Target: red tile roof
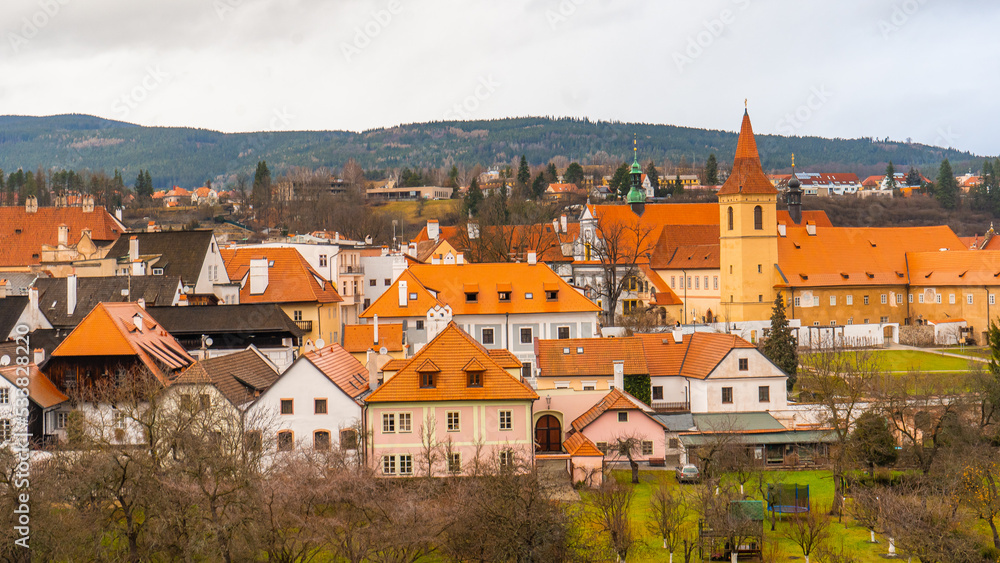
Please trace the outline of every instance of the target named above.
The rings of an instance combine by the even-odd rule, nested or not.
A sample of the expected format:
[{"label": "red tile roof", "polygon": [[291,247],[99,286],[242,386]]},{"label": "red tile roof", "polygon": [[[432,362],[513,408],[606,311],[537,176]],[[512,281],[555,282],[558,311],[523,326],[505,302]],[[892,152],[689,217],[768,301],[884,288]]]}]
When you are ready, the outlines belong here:
[{"label": "red tile roof", "polygon": [[859,285],[897,285],[907,283],[906,252],[936,251],[942,248],[961,250],[967,248],[948,226],[893,228],[817,228],[816,235],[809,235],[806,226],[789,225],[785,237],[778,236],[779,264],[787,287],[821,287]]},{"label": "red tile roof", "polygon": [[[559,277],[546,264],[508,263],[466,264],[457,265],[411,265],[380,298],[361,314],[361,318],[370,318],[375,314],[387,319],[392,318],[422,316],[433,306],[451,305],[453,315],[520,313],[599,312],[600,308]],[[406,307],[399,307],[398,288],[400,281],[407,281],[407,294],[417,293],[416,301],[408,300]],[[500,285],[511,286],[510,301],[500,302],[498,289]],[[545,291],[557,289],[557,300],[547,300]],[[476,302],[466,300],[467,290],[478,292]]]},{"label": "red tile roof", "polygon": [[776,195],[777,191],[762,170],[750,119],[745,111],[738,139],[735,157],[731,173],[717,194],[720,196],[742,194]]},{"label": "red tile roof", "polygon": [[333,383],[348,395],[354,399],[358,398],[369,390],[368,369],[340,345],[335,343],[320,349],[305,353],[303,357],[311,363],[318,369]]},{"label": "red tile roof", "polygon": [[[304,302],[331,303],[343,301],[334,284],[324,278],[312,268],[295,248],[264,248],[247,247],[238,249],[226,248],[220,249],[230,280],[243,280],[240,291],[240,303],[281,303]],[[262,294],[251,294],[249,280],[243,277],[249,277],[250,261],[255,259],[266,259],[274,264],[268,268],[268,285]]]},{"label": "red tile roof", "polygon": [[587,411],[572,422],[571,426],[575,431],[580,432],[603,414],[609,410],[615,411],[622,410],[636,410],[644,412],[652,412],[650,408],[629,394],[619,389],[613,389],[600,401]]},{"label": "red tile roof", "polygon": [[614,377],[614,361],[624,361],[624,374],[628,375],[649,373],[644,354],[642,340],[637,337],[623,337],[619,338],[591,338],[548,340],[539,340],[536,353],[540,375],[544,377],[568,377],[583,376]]},{"label": "red tile roof", "polygon": [[[365,399],[367,403],[411,401],[477,401],[534,400],[539,397],[528,385],[508,373],[490,354],[483,346],[452,322],[429,343],[422,348],[407,364]],[[469,388],[467,372],[462,370],[474,360],[484,368],[481,375],[482,386]],[[433,373],[434,388],[421,388],[421,371]]]},{"label": "red tile roof", "polygon": [[[180,343],[170,334],[144,309],[135,303],[101,303],[90,312],[52,353],[52,357],[113,356],[137,356],[163,384],[167,384],[173,372],[187,367],[195,362]],[[135,320],[137,315],[141,315],[141,323],[137,324]]]},{"label": "red tile roof", "polygon": [[640,269],[653,286],[655,293],[651,304],[662,306],[682,304],[682,300],[667,284],[659,274],[646,265],[640,265]]},{"label": "red tile roof", "polygon": [[[61,392],[35,364],[29,364],[27,368],[28,374],[28,389],[29,399],[42,408],[49,408],[69,400],[68,396]],[[24,366],[11,365],[0,369],[0,376],[9,381],[14,386],[18,378],[24,378]]]},{"label": "red tile roof", "polygon": [[1000,252],[988,250],[959,250],[946,252],[937,251],[923,252],[906,252],[906,259],[909,269],[909,285],[914,286],[972,286],[995,285],[1000,277]]},{"label": "red tile roof", "polygon": [[374,324],[358,325],[344,325],[344,347],[348,352],[355,353],[365,352],[370,349],[377,351],[383,346],[390,352],[398,352],[403,350],[403,332],[401,323],[383,323],[379,322],[379,343],[374,343]]},{"label": "red tile roof", "polygon": [[42,245],[54,246],[58,244],[58,232],[61,225],[68,226],[68,245],[74,245],[80,242],[83,230],[87,229],[91,230],[91,239],[100,244],[115,241],[126,231],[125,227],[102,207],[95,207],[93,212],[84,212],[83,207],[38,207],[36,212],[28,213],[24,206],[0,206],[0,267],[26,266],[40,264],[41,249]]},{"label": "red tile roof", "polygon": [[564,450],[570,455],[576,457],[604,457],[604,454],[598,449],[594,443],[581,432],[572,432],[563,443]]},{"label": "red tile roof", "polygon": [[681,376],[704,380],[733,349],[742,348],[755,348],[752,344],[735,335],[716,333],[696,332],[683,335],[682,342],[677,344],[672,333],[636,334],[642,341],[650,376]]}]

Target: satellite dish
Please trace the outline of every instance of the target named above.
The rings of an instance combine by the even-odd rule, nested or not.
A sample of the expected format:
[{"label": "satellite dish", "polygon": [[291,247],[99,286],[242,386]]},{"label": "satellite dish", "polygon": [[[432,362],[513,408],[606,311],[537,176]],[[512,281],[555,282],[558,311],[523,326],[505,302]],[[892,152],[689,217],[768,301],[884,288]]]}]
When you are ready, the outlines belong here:
[{"label": "satellite dish", "polygon": [[325,347],[326,344],[324,340],[320,338],[321,339],[317,339],[315,344],[316,348],[321,348]]},{"label": "satellite dish", "polygon": [[207,347],[212,345],[213,344],[213,340],[211,337],[207,337],[205,340],[205,344]]},{"label": "satellite dish", "polygon": [[387,348],[384,346],[382,346],[379,351],[379,354],[382,355],[386,355],[388,352]]},{"label": "satellite dish", "polygon": [[0,366],[6,366],[10,364],[11,360],[9,355],[3,355],[0,359]]}]

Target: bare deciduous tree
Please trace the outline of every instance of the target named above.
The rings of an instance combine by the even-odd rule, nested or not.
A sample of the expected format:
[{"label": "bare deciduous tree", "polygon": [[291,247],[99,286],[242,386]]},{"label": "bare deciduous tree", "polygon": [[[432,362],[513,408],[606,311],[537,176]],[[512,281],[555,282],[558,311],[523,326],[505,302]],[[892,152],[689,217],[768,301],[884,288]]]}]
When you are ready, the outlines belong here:
[{"label": "bare deciduous tree", "polygon": [[607,478],[602,484],[590,497],[589,502],[596,515],[595,525],[600,531],[610,550],[615,555],[617,562],[625,562],[629,553],[639,541],[634,531],[629,511],[635,492],[633,488],[619,482],[612,478]]},{"label": "bare deciduous tree", "polygon": [[783,534],[800,548],[807,563],[811,554],[828,540],[830,520],[824,511],[819,510],[812,506],[809,511],[793,516]]},{"label": "bare deciduous tree", "polygon": [[618,217],[614,215],[597,215],[595,238],[591,246],[591,257],[599,262],[602,273],[602,279],[598,289],[604,299],[604,318],[608,326],[614,326],[616,309],[621,295],[626,290],[631,279],[643,277],[638,263],[647,261],[656,243],[652,227],[644,224],[636,217]]}]

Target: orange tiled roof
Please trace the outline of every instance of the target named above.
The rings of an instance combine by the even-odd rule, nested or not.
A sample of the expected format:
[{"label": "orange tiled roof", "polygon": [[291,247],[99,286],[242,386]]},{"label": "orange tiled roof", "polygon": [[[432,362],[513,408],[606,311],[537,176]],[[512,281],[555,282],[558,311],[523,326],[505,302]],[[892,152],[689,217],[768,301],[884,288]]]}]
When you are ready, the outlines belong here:
[{"label": "orange tiled roof", "polygon": [[391,359],[382,366],[382,371],[386,371],[393,372],[398,371],[404,367],[409,363],[409,359]]},{"label": "orange tiled roof", "polygon": [[[361,314],[361,318],[370,318],[376,313],[381,318],[392,318],[422,316],[434,305],[450,305],[454,315],[520,313],[585,312],[600,312],[599,308],[558,276],[546,264],[508,263],[489,263],[473,264],[468,263],[459,265],[434,265],[412,264],[380,298]],[[398,286],[401,280],[407,282],[407,293],[417,293],[416,303],[409,299],[406,307],[400,307],[398,301]],[[498,285],[510,285],[511,297],[509,302],[499,302]],[[473,285],[478,286],[477,302],[466,302],[466,289],[474,289]],[[547,286],[558,290],[557,300],[547,300],[545,292]]]},{"label": "orange tiled roof", "polygon": [[600,401],[583,414],[573,421],[571,425],[574,430],[580,432],[608,410],[637,410],[645,412],[650,412],[649,407],[645,406],[637,399],[622,390],[617,389],[613,389]]},{"label": "orange tiled roof", "polygon": [[655,290],[655,294],[653,299],[652,304],[661,306],[670,305],[678,305],[682,304],[682,300],[667,284],[659,274],[646,265],[640,265],[640,269],[653,286]]},{"label": "orange tiled roof", "polygon": [[604,454],[598,449],[594,443],[581,432],[572,432],[563,443],[564,450],[570,455],[577,457],[604,457]]},{"label": "orange tiled roof", "polygon": [[776,195],[777,191],[762,170],[755,140],[749,116],[745,110],[738,138],[736,152],[731,173],[717,194],[720,196],[738,194],[745,194]]},{"label": "orange tiled roof", "polygon": [[[68,396],[61,392],[34,363],[27,365],[28,375],[28,395],[30,400],[43,408],[49,408],[69,400]],[[0,376],[9,381],[11,385],[15,385],[16,379],[24,377],[24,366],[11,365],[0,369]]]},{"label": "orange tiled roof", "polygon": [[[451,241],[461,235],[461,230],[456,226],[439,226],[439,239],[445,239]],[[428,236],[426,224],[411,241],[412,242],[419,243],[424,241],[433,240]]]},{"label": "orange tiled roof", "polygon": [[522,367],[522,364],[513,353],[506,349],[489,349],[488,351],[491,357],[502,367],[506,369],[518,369]]},{"label": "orange tiled roof", "polygon": [[[52,357],[113,356],[137,356],[163,384],[167,384],[170,374],[196,362],[178,341],[169,333],[144,309],[137,304],[128,303],[101,303],[90,312],[52,353]],[[136,315],[142,315],[141,331],[133,320]]]},{"label": "orange tiled roof", "polygon": [[672,333],[642,334],[635,335],[642,339],[650,376],[681,376],[704,380],[732,350],[738,348],[755,348],[752,344],[735,335],[716,333],[696,332],[683,335],[682,343],[676,343]]},{"label": "orange tiled roof", "polygon": [[[832,227],[833,225],[825,211],[821,210],[802,210],[802,225],[810,221],[821,227]],[[794,224],[787,210],[777,210],[776,217],[777,222],[789,225]]]},{"label": "orange tiled roof", "polygon": [[895,285],[907,283],[906,252],[936,251],[943,248],[958,250],[967,248],[948,226],[893,228],[817,228],[815,236],[809,235],[805,225],[788,225],[786,236],[777,238],[779,265],[787,287],[811,287],[861,285]]},{"label": "orange tiled roof", "polygon": [[[411,401],[475,401],[534,400],[539,397],[530,387],[504,370],[482,345],[452,322],[429,343],[422,348],[404,367],[366,398],[367,403]],[[474,360],[483,366],[480,387],[468,387],[468,374],[462,369]],[[420,370],[433,370],[434,388],[422,388]]]},{"label": "orange tiled roof", "polygon": [[644,355],[642,340],[636,337],[622,337],[620,338],[589,338],[550,340],[539,340],[536,353],[540,375],[544,377],[566,377],[583,376],[614,377],[614,361],[624,360],[624,375],[649,374]]},{"label": "orange tiled roof", "polygon": [[0,266],[5,267],[25,266],[39,264],[42,245],[54,246],[58,244],[58,233],[60,224],[68,227],[68,245],[76,245],[80,240],[84,229],[91,230],[91,239],[100,244],[117,240],[127,229],[102,207],[95,207],[93,212],[85,213],[82,207],[38,207],[36,212],[28,213],[24,206],[2,206],[0,210]]},{"label": "orange tiled roof", "polygon": [[379,323],[379,343],[374,343],[374,324],[360,325],[344,325],[344,347],[348,352],[355,353],[365,352],[370,349],[377,351],[383,346],[390,352],[403,351],[403,338],[402,323]]},{"label": "orange tiled roof", "polygon": [[914,286],[972,286],[995,285],[1000,274],[1000,252],[988,250],[975,251],[971,250],[959,250],[946,252],[937,251],[921,252],[906,252],[906,258],[909,268],[909,285]]},{"label": "orange tiled roof", "polygon": [[[240,291],[240,303],[280,303],[303,302],[333,303],[343,301],[334,284],[324,278],[312,268],[295,248],[246,248],[220,248],[221,255],[226,265],[228,275],[231,280],[243,280]],[[265,258],[274,263],[268,270],[268,285],[263,293],[252,296],[248,279],[251,260]]]},{"label": "orange tiled roof", "polygon": [[367,368],[346,350],[338,344],[334,343],[323,348],[305,353],[304,357],[318,369],[332,382],[349,396],[355,399],[366,393],[369,389],[368,372]]},{"label": "orange tiled roof", "polygon": [[714,224],[688,225],[664,225],[661,230],[649,264],[656,269],[665,269],[674,256],[679,247],[694,245],[719,245],[719,226],[718,205],[712,204],[715,208],[716,214]]},{"label": "orange tiled roof", "polygon": [[1000,236],[992,235],[985,245],[981,246],[980,250],[1000,250]]},{"label": "orange tiled roof", "polygon": [[662,269],[672,270],[685,269],[683,270],[704,269],[709,269],[718,270],[720,267],[720,247],[717,243],[713,245],[703,245],[681,246],[676,249],[671,259],[666,264],[662,266]]},{"label": "orange tiled roof", "polygon": [[550,183],[547,188],[545,192],[554,193],[577,193],[582,191],[585,192],[585,190],[578,188],[576,184],[572,183]]}]

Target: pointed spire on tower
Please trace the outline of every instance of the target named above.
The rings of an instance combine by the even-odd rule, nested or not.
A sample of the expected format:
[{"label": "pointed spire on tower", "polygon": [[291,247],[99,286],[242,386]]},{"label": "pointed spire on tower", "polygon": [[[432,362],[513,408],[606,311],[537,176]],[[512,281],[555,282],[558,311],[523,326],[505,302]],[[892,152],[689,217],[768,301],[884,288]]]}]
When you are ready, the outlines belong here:
[{"label": "pointed spire on tower", "polygon": [[738,137],[734,161],[731,173],[718,193],[721,196],[741,193],[748,194],[777,194],[775,188],[767,178],[762,169],[753,131],[748,113],[745,109],[740,132]]},{"label": "pointed spire on tower", "polygon": [[634,204],[644,204],[646,195],[641,188],[641,182],[642,170],[637,158],[637,138],[634,134],[633,147],[634,159],[630,171],[631,187],[626,197],[626,202],[633,206],[633,210],[640,214]]}]

